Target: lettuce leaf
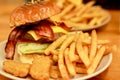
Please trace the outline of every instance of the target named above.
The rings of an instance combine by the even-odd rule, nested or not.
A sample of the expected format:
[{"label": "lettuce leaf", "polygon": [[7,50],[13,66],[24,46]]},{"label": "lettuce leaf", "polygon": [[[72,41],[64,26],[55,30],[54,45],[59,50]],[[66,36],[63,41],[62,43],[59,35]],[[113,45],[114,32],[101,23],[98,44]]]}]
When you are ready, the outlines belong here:
[{"label": "lettuce leaf", "polygon": [[45,49],[50,45],[47,43],[43,44],[33,43],[29,42],[26,42],[18,44],[17,49],[19,54],[25,54],[38,53],[44,53]]}]

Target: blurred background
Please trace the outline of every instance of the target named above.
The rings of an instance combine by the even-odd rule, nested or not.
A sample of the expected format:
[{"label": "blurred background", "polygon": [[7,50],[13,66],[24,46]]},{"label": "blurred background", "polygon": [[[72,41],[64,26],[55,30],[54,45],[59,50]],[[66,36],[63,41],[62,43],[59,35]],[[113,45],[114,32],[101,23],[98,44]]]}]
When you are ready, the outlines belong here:
[{"label": "blurred background", "polygon": [[[0,40],[4,39],[2,40],[5,40],[7,37],[9,35],[6,33],[11,31],[11,29],[9,25],[9,18],[12,11],[14,9],[18,6],[24,3],[22,2],[25,0],[0,0],[0,30],[1,28],[0,35]],[[5,35],[6,37],[4,37]],[[2,38],[3,39],[1,39],[1,38]],[[3,80],[4,80],[4,79],[3,78]]]},{"label": "blurred background", "polygon": [[[100,5],[105,8],[110,9],[120,9],[120,0],[94,0],[96,1],[96,5]],[[92,0],[84,0],[84,2],[87,2]]]},{"label": "blurred background", "polygon": [[[97,2],[95,3],[101,5],[105,8],[116,9],[120,9],[120,0],[93,0]],[[18,3],[32,1],[30,0],[0,0],[0,3],[5,4],[3,3],[8,4],[15,4],[13,3],[17,4]],[[92,1],[90,0],[82,0],[85,2]],[[54,1],[58,1],[56,0],[51,0]]]},{"label": "blurred background", "polygon": [[5,24],[9,22],[9,16],[12,10],[19,5],[23,3],[24,0],[0,0],[0,24]]}]

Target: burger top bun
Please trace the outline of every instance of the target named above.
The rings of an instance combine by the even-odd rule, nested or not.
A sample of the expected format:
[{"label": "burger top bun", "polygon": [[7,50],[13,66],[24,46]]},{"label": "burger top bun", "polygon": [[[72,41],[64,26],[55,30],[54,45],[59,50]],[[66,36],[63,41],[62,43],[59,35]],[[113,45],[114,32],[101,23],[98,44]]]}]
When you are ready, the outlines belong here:
[{"label": "burger top bun", "polygon": [[13,11],[10,17],[10,26],[18,26],[31,23],[45,19],[59,13],[60,11],[60,9],[55,3],[51,2],[42,2],[40,3],[28,3],[18,7],[14,10]]}]

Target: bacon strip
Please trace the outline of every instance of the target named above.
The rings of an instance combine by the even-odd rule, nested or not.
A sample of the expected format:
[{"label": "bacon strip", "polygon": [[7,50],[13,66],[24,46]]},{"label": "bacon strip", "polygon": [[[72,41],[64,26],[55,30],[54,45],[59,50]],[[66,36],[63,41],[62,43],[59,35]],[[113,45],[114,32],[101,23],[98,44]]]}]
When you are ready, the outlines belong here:
[{"label": "bacon strip", "polygon": [[55,24],[51,22],[46,20],[41,20],[43,21],[40,21],[39,25],[34,27],[35,33],[39,36],[43,38],[45,38],[49,40],[52,40],[54,38],[54,34],[52,29],[51,26],[55,25]]},{"label": "bacon strip", "polygon": [[17,27],[13,29],[10,34],[7,42],[5,47],[5,51],[7,54],[6,53],[6,58],[11,59],[12,59],[12,56],[15,51],[15,44],[16,44],[14,40],[16,35],[19,30],[19,27]]},{"label": "bacon strip", "polygon": [[19,28],[21,27],[15,27],[17,28],[13,29],[9,36],[8,41],[6,44],[5,51],[7,53],[6,56],[7,59],[13,59],[15,51],[15,48],[18,38],[23,34],[24,30],[24,29]]}]

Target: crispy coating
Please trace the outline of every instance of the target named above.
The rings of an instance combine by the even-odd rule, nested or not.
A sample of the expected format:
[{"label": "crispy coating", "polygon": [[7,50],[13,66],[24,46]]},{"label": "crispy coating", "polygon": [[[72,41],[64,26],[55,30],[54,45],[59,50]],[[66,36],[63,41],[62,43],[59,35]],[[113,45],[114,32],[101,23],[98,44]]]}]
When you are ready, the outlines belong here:
[{"label": "crispy coating", "polygon": [[51,78],[56,79],[60,77],[61,77],[60,72],[58,66],[51,66],[50,72],[50,76]]},{"label": "crispy coating", "polygon": [[7,60],[3,62],[3,70],[9,73],[15,75],[13,76],[22,77],[26,77],[28,75],[30,67],[30,64],[26,63],[17,62],[12,60]]},{"label": "crispy coating", "polygon": [[51,64],[51,59],[47,56],[41,56],[33,60],[33,64],[31,65],[30,72],[31,77],[36,80],[49,80],[50,74],[50,69],[52,62]]}]

